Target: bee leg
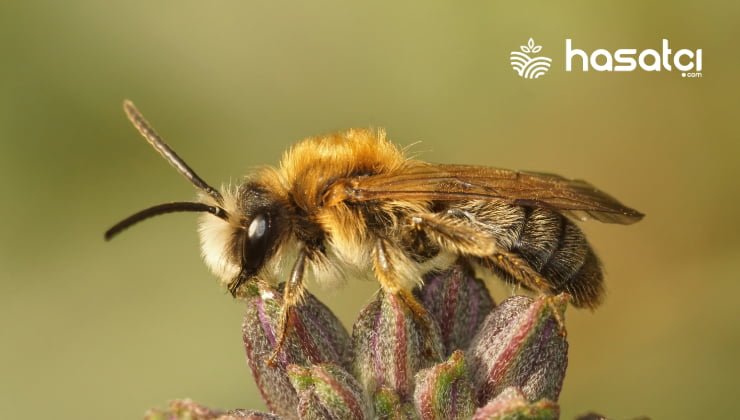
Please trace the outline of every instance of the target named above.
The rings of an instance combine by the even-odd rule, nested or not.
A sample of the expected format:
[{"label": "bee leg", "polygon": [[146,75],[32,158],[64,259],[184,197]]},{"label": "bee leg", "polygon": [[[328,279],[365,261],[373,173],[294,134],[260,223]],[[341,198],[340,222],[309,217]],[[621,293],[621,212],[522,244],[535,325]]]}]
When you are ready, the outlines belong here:
[{"label": "bee leg", "polygon": [[[398,264],[397,258],[394,258],[392,247],[386,240],[379,239],[376,243],[373,249],[373,266],[375,274],[385,292],[397,296],[408,307],[416,321],[421,327],[423,331],[423,336],[430,336],[432,333],[431,319],[427,311],[424,307],[416,298],[411,291],[402,286],[399,281],[398,268],[395,264]],[[426,350],[431,353],[436,353],[437,351],[433,345],[427,343]],[[443,355],[436,354],[440,359]]]},{"label": "bee leg", "polygon": [[445,250],[458,254],[473,256],[489,256],[497,249],[495,238],[472,225],[469,222],[436,213],[421,213],[413,215],[409,218],[409,224],[412,229],[424,232],[428,238]]},{"label": "bee leg", "polygon": [[497,267],[508,274],[526,287],[540,292],[548,296],[547,303],[559,327],[561,335],[566,336],[566,331],[564,321],[561,316],[559,311],[554,304],[551,298],[555,293],[550,284],[522,257],[513,253],[501,250],[496,250],[493,255],[483,260]]},{"label": "bee leg", "polygon": [[290,277],[285,284],[283,292],[283,303],[278,328],[278,334],[275,347],[268,360],[268,365],[275,366],[277,357],[282,350],[285,343],[289,328],[292,321],[294,308],[301,302],[303,295],[303,281],[307,256],[306,249],[302,247],[292,269]]},{"label": "bee leg", "polygon": [[[497,246],[494,238],[467,223],[461,223],[460,219],[451,219],[438,214],[417,214],[410,219],[411,225],[416,229],[421,229],[442,248],[460,255],[477,257],[484,262],[497,267],[529,289],[536,290],[548,296],[555,294],[555,292],[548,282],[521,256],[507,251]],[[565,336],[566,331],[563,320],[552,301],[548,298],[548,304],[559,326],[561,334]]]}]

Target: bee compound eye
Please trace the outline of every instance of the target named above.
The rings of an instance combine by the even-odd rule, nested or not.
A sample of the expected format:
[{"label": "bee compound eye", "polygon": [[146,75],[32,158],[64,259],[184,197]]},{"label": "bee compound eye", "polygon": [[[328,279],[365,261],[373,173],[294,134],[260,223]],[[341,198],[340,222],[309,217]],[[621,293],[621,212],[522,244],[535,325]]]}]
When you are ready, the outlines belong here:
[{"label": "bee compound eye", "polygon": [[264,214],[258,214],[253,219],[248,226],[247,233],[244,243],[242,262],[247,271],[251,273],[256,273],[263,264],[269,250],[270,240],[270,221],[268,215]]},{"label": "bee compound eye", "polygon": [[260,238],[264,236],[267,230],[267,220],[263,214],[258,214],[251,222],[248,228],[248,236],[250,240],[255,240]]}]

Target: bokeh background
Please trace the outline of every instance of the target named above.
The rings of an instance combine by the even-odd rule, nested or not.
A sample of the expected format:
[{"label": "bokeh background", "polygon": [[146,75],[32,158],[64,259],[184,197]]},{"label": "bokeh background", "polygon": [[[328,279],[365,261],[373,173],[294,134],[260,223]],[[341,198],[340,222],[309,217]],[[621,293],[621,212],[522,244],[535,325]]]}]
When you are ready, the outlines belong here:
[{"label": "bokeh background", "polygon": [[[121,99],[132,98],[174,148],[211,184],[238,180],[252,166],[276,163],[285,147],[302,137],[355,127],[385,127],[393,140],[402,145],[422,141],[413,149],[428,161],[467,163],[554,172],[590,181],[648,215],[641,223],[627,227],[589,223],[582,225],[606,265],[609,297],[597,312],[569,310],[570,365],[561,399],[563,419],[594,409],[619,419],[645,414],[657,418],[728,418],[736,414],[740,345],[739,134],[738,36],[739,2],[660,2],[482,3],[478,4],[374,2],[372,6],[325,1],[284,3],[243,1],[107,2],[73,0],[68,2],[6,1],[0,4],[0,175],[4,191],[0,213],[0,418],[140,418],[148,407],[163,407],[169,399],[187,397],[217,408],[264,408],[244,359],[240,334],[242,307],[227,296],[200,261],[194,215],[167,216],[135,228],[108,244],[101,233],[122,217],[154,203],[193,198],[194,190],[137,135],[121,112]],[[678,73],[565,73],[563,67],[565,37],[582,49],[659,48],[663,36],[676,48],[704,49],[703,79],[682,79]],[[518,78],[508,64],[508,55],[532,36],[555,61],[550,73],[535,81]],[[317,291],[348,327],[377,287],[375,283],[352,281],[338,291]],[[497,301],[510,291],[491,278]]]}]

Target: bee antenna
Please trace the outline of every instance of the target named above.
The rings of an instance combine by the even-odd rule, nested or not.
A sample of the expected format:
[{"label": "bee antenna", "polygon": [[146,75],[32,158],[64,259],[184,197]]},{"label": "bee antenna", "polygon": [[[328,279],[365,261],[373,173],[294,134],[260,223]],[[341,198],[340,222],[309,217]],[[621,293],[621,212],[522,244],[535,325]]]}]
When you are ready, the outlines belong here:
[{"label": "bee antenna", "polygon": [[104,235],[106,241],[108,241],[121,232],[129,227],[149,218],[160,215],[176,212],[207,212],[227,221],[228,216],[227,212],[223,209],[219,207],[197,202],[173,202],[153,206],[138,212],[124,219],[106,231]]},{"label": "bee antenna", "polygon": [[172,165],[196,187],[205,192],[217,201],[218,204],[223,204],[223,198],[220,192],[206,183],[203,179],[198,176],[193,169],[188,166],[164,141],[156,132],[149,122],[148,123],[141,113],[130,100],[124,100],[123,104],[123,108],[128,118],[141,135],[152,145],[154,149]]}]

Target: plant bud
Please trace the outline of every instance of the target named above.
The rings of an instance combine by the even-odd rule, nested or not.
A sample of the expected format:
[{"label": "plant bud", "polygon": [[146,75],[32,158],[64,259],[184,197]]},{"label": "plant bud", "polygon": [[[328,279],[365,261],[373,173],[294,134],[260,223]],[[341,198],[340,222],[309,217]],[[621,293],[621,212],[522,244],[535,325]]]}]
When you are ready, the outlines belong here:
[{"label": "plant bud", "polygon": [[161,420],[184,419],[213,420],[280,420],[280,417],[272,414],[240,409],[225,411],[211,409],[194,402],[188,399],[171,401],[167,410],[149,410],[145,415],[145,420]]},{"label": "plant bud", "polygon": [[288,372],[291,382],[299,397],[298,412],[300,419],[304,420],[315,419],[355,419],[360,420],[373,418],[371,408],[366,396],[356,379],[343,369],[335,365],[328,364],[312,365],[309,369],[292,364],[288,368]]},{"label": "plant bud", "polygon": [[484,323],[472,343],[468,355],[473,381],[477,390],[477,402],[480,407],[511,385],[519,388],[530,402],[546,398],[556,402],[560,392],[567,365],[568,344],[553,313],[553,307],[557,308],[561,320],[568,301],[564,294],[556,296],[543,296],[535,300],[522,296],[514,296],[505,300],[493,310]]},{"label": "plant bud", "polygon": [[448,361],[436,365],[428,369],[420,371],[416,377],[416,387],[414,397],[416,410],[422,420],[470,419],[475,409],[474,397],[462,351],[457,350],[453,353]]},{"label": "plant bud", "polygon": [[350,364],[351,356],[350,338],[343,326],[330,310],[309,293],[305,291],[303,303],[294,308],[284,344],[273,365],[268,362],[277,344],[282,302],[282,294],[277,290],[263,289],[259,295],[248,299],[243,326],[243,336],[248,363],[252,371],[256,383],[267,406],[274,412],[287,418],[295,418],[297,414],[298,397],[291,383],[286,370],[288,365],[293,364],[301,366],[324,363],[332,363],[346,368]]},{"label": "plant bud", "polygon": [[473,420],[557,420],[559,417],[559,408],[558,404],[546,399],[540,400],[534,403],[530,403],[521,391],[517,388],[513,387],[508,387],[495,398],[483,407],[477,410],[473,416]]},{"label": "plant bud", "polygon": [[471,268],[465,265],[456,264],[449,269],[441,272],[432,272],[426,276],[424,286],[418,293],[423,303],[439,326],[441,338],[446,350],[445,355],[449,356],[456,349],[466,349],[482,323],[493,307],[494,303],[483,281],[475,278],[474,273]]},{"label": "plant bud", "polygon": [[380,389],[395,393],[401,403],[408,403],[412,401],[414,385],[414,375],[418,370],[429,367],[441,361],[442,346],[436,324],[427,313],[421,320],[412,313],[407,304],[397,295],[379,291],[377,298],[363,309],[353,328],[353,336],[355,356],[354,365],[354,373],[368,393],[374,398]]}]

